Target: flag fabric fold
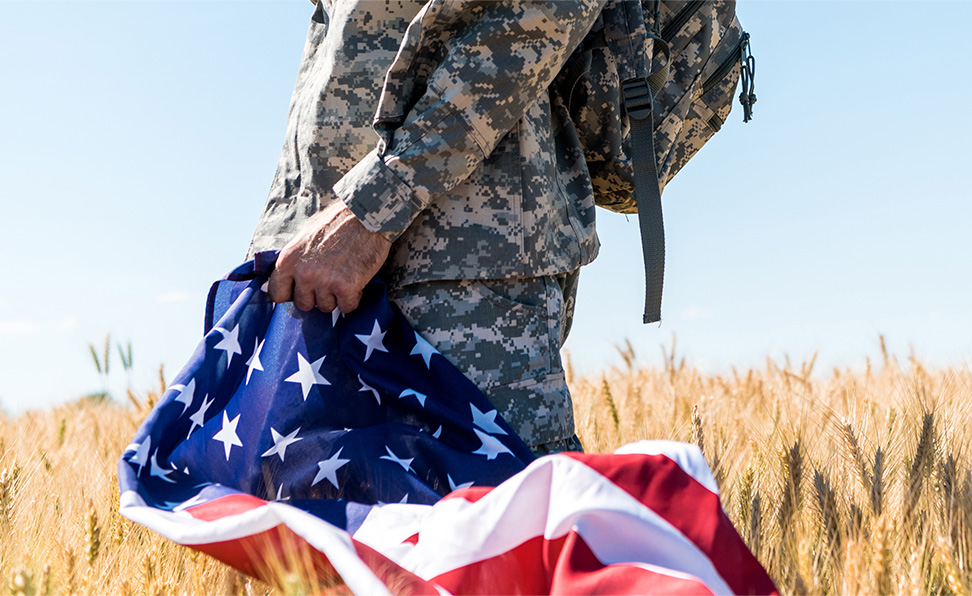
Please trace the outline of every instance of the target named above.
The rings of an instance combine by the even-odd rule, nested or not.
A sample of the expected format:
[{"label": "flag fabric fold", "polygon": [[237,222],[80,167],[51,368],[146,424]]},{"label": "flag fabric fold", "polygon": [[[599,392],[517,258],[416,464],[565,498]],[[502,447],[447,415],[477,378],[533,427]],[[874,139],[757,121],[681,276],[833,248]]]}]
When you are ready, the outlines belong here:
[{"label": "flag fabric fold", "polygon": [[562,454],[536,459],[478,389],[412,328],[388,299],[384,285],[376,279],[366,287],[359,309],[349,315],[301,312],[291,304],[273,305],[265,291],[277,253],[261,253],[212,286],[206,311],[205,337],[142,425],[118,464],[122,514],[178,543],[195,548],[260,579],[277,582],[289,564],[310,571],[323,582],[340,582],[356,594],[521,594],[776,593],[773,584],[733,528],[721,506],[714,480],[697,447],[678,443],[645,440],[608,455]]}]

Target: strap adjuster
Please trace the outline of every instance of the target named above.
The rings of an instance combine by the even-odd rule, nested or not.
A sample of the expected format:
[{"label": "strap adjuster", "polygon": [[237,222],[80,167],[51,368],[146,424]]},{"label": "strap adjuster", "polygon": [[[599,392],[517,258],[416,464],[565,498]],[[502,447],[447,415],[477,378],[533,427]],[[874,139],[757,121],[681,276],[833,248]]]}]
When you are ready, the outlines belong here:
[{"label": "strap adjuster", "polygon": [[628,116],[636,120],[643,120],[651,117],[653,110],[653,99],[650,86],[646,78],[635,78],[626,80],[621,83],[622,101]]}]

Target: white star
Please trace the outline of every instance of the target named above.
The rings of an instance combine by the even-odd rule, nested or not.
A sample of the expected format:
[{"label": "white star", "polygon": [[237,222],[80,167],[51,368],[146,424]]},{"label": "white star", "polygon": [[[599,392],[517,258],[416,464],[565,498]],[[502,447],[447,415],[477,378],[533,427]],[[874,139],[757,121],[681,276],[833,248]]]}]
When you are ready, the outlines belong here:
[{"label": "white star", "polygon": [[243,354],[238,340],[239,330],[239,324],[230,331],[217,327],[214,329],[223,335],[223,339],[213,347],[215,349],[224,350],[227,354],[227,368],[229,368],[232,358],[234,354]]},{"label": "white star", "polygon": [[263,283],[260,287],[260,290],[265,293],[269,293],[269,279]]},{"label": "white star", "polygon": [[498,413],[495,409],[485,413],[478,410],[475,405],[470,404],[474,424],[488,433],[506,435],[507,433],[494,421]]},{"label": "white star", "polygon": [[170,387],[170,390],[179,392],[179,396],[175,397],[174,401],[184,404],[183,411],[180,415],[184,415],[187,410],[191,405],[194,399],[195,387],[195,380],[194,378],[189,381],[188,385],[177,384]]},{"label": "white star", "polygon": [[158,448],[152,455],[150,461],[150,476],[159,478],[170,483],[175,483],[176,481],[167,477],[174,470],[167,470],[159,466],[157,462],[157,454]]},{"label": "white star", "polygon": [[[409,493],[405,493],[404,497],[397,503],[402,504],[406,504],[408,503],[408,499]],[[380,506],[388,505],[390,503],[379,500],[377,500],[377,504]]]},{"label": "white star", "polygon": [[416,332],[415,333],[416,343],[409,355],[421,355],[428,369],[430,369],[430,361],[433,354],[439,354],[439,352],[427,341]]},{"label": "white star", "polygon": [[339,457],[344,448],[342,446],[332,457],[326,460],[318,462],[319,470],[312,483],[312,487],[322,480],[327,479],[336,489],[340,489],[336,475],[336,471],[348,463],[350,459],[342,459]]},{"label": "white star", "polygon": [[226,411],[224,409],[222,428],[217,434],[213,436],[213,440],[219,441],[223,443],[226,460],[229,460],[230,453],[233,446],[243,446],[236,432],[236,429],[241,415],[239,413],[231,422],[228,418]]},{"label": "white star", "polygon": [[389,454],[385,456],[380,456],[380,459],[387,460],[398,464],[402,466],[404,470],[415,472],[411,468],[411,463],[415,458],[403,459],[405,458],[400,458],[392,452],[388,446],[386,446],[386,452]]},{"label": "white star", "polygon": [[492,460],[502,453],[510,453],[512,456],[512,452],[496,438],[492,436],[475,429],[473,429],[479,439],[482,443],[481,447],[472,453],[486,456],[488,460]]},{"label": "white star", "polygon": [[280,484],[277,491],[274,501],[287,501],[291,499],[291,497],[290,496],[284,497],[282,495],[283,484]]},{"label": "white star", "polygon": [[399,396],[399,400],[408,396],[415,396],[418,400],[421,406],[424,407],[427,396],[412,389],[404,389]]},{"label": "white star", "polygon": [[190,416],[191,425],[187,437],[187,441],[193,431],[197,426],[200,427],[204,425],[206,413],[208,409],[215,399],[207,400],[208,395],[204,397],[199,410],[194,414]]},{"label": "white star", "polygon": [[248,367],[246,379],[246,385],[249,381],[253,370],[264,371],[262,363],[260,360],[260,354],[266,339],[262,341],[255,339],[255,346],[254,351],[250,358],[246,363]]},{"label": "white star", "polygon": [[453,491],[470,487],[475,483],[472,481],[456,485],[451,476],[452,475],[447,474],[447,478],[451,491]]},{"label": "white star", "polygon": [[272,437],[275,445],[263,454],[262,457],[268,457],[274,455],[279,455],[281,462],[285,462],[285,453],[288,446],[302,439],[303,438],[295,436],[299,433],[299,427],[288,435],[284,436],[277,432],[275,429],[271,428]]},{"label": "white star", "polygon": [[331,311],[332,324],[332,328],[335,328],[339,318],[345,316],[336,308]]},{"label": "white star", "polygon": [[359,392],[372,392],[379,405],[381,404],[380,396],[377,390],[364,382],[359,373],[358,379],[362,386]]},{"label": "white star", "polygon": [[139,465],[139,467],[137,476],[140,476],[143,467],[149,463],[149,454],[151,447],[151,436],[147,436],[144,441],[144,442],[136,446],[136,453],[129,459],[130,463]]},{"label": "white star", "polygon": [[359,334],[355,334],[355,337],[359,339],[367,348],[364,361],[368,360],[374,350],[382,351],[387,353],[388,351],[383,345],[383,338],[386,332],[382,332],[378,323],[375,319],[373,329],[370,335]]},{"label": "white star", "polygon": [[441,424],[438,428],[432,435],[434,438],[439,439],[441,435],[442,429],[442,428]]},{"label": "white star", "polygon": [[329,381],[319,372],[326,355],[310,364],[299,351],[298,353],[298,371],[286,379],[285,382],[299,383],[301,385],[304,402],[306,400],[313,385],[330,385]]}]

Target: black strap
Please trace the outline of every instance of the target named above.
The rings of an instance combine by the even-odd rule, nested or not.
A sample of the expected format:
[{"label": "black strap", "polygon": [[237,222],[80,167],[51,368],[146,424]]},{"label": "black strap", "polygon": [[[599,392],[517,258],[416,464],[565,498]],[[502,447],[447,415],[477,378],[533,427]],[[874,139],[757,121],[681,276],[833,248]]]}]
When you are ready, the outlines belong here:
[{"label": "black strap", "polygon": [[[607,4],[603,11],[605,27],[605,40],[615,58],[620,80],[624,109],[630,121],[631,159],[634,176],[634,192],[641,232],[646,284],[644,323],[659,322],[664,272],[664,234],[660,190],[653,139],[653,98],[668,79],[671,57],[670,47],[646,23],[641,0],[616,0]],[[648,57],[644,51],[647,40],[652,38],[652,54],[661,53],[664,57],[664,65],[659,67],[653,55]]]},{"label": "black strap", "polygon": [[653,139],[653,93],[647,79],[631,79],[622,83],[622,96],[630,124],[631,156],[634,178],[634,190],[642,242],[646,285],[643,323],[659,322],[664,276],[665,240],[660,188]]}]

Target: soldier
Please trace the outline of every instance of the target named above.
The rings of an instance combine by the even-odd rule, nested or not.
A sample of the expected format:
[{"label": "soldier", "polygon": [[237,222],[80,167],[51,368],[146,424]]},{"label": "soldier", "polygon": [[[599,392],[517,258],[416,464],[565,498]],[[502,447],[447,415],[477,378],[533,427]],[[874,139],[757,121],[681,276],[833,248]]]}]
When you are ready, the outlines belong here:
[{"label": "soldier", "polygon": [[271,190],[249,250],[282,249],[268,290],[275,303],[293,300],[297,309],[350,312],[357,306],[363,287],[380,269],[393,299],[412,326],[483,391],[509,424],[537,454],[582,449],[574,431],[572,404],[558,353],[570,328],[579,267],[593,260],[599,247],[594,230],[594,199],[584,157],[562,102],[547,87],[594,23],[604,0],[561,0],[554,2],[455,0],[317,0],[290,107],[285,143]]}]

